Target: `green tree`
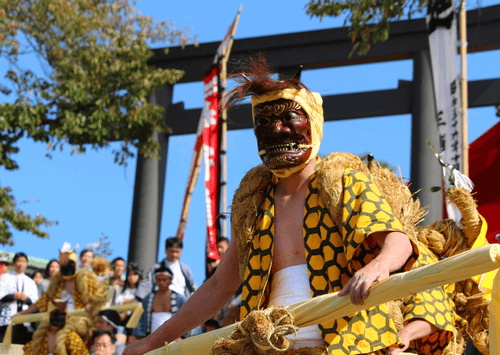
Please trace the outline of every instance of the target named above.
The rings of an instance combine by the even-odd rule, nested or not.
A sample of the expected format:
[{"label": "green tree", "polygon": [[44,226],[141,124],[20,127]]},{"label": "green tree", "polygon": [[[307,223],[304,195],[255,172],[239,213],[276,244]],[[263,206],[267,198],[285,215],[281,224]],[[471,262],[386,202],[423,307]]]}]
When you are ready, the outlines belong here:
[{"label": "green tree", "polygon": [[113,251],[110,247],[111,242],[109,241],[108,240],[108,236],[107,236],[103,233],[101,233],[103,236],[99,238],[99,242],[93,244],[91,248],[90,244],[88,247],[94,251],[96,257],[97,256],[98,256],[106,258],[112,255]]},{"label": "green tree", "polygon": [[[184,72],[173,69],[159,69],[148,65],[147,61],[153,55],[149,45],[185,45],[190,39],[187,31],[175,29],[170,22],[158,22],[137,12],[129,0],[0,0],[0,58],[9,63],[4,80],[0,85],[0,91],[8,98],[0,106],[0,166],[10,170],[19,168],[14,157],[19,150],[18,141],[25,136],[34,141],[46,143],[48,150],[63,149],[64,145],[70,145],[71,154],[84,152],[87,146],[97,150],[109,145],[110,140],[121,140],[120,148],[113,152],[114,162],[125,165],[127,158],[133,156],[131,146],[149,158],[158,158],[159,144],[152,139],[154,131],[163,131],[167,129],[162,119],[163,109],[147,102],[148,97],[162,86],[179,80]],[[20,210],[9,188],[0,186],[0,244],[12,244],[11,228],[29,231],[41,237],[49,236],[38,227],[54,224],[43,216],[31,217]],[[43,70],[40,74],[21,66],[20,59],[24,54],[37,56]]]},{"label": "green tree", "polygon": [[306,7],[309,15],[322,19],[326,16],[333,16],[337,17],[342,14],[346,13],[345,25],[349,24],[349,35],[354,45],[351,55],[357,50],[358,54],[362,55],[368,52],[371,44],[380,41],[382,42],[388,39],[390,23],[392,21],[399,20],[406,16],[410,18],[416,14],[423,15],[427,4],[428,0],[353,0],[310,0]]}]

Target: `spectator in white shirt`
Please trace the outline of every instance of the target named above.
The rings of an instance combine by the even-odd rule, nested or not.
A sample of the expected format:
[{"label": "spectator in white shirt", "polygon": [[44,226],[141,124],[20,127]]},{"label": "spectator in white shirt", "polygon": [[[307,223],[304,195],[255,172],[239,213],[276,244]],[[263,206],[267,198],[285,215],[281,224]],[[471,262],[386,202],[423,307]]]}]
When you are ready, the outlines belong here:
[{"label": "spectator in white shirt", "polygon": [[[10,273],[3,275],[0,281],[0,300],[2,303],[2,309],[0,312],[0,338],[3,340],[7,326],[11,323],[11,317],[20,311],[28,309],[30,305],[38,300],[38,291],[36,283],[29,277],[24,274],[28,264],[28,258],[25,253],[19,252],[13,257],[13,269]],[[32,339],[32,330],[29,323],[15,325],[13,328],[13,343],[24,344]]]},{"label": "spectator in white shirt", "polygon": [[197,288],[195,281],[189,266],[181,262],[180,259],[183,246],[183,242],[182,239],[175,237],[171,237],[166,240],[165,248],[166,258],[159,263],[154,264],[149,271],[145,279],[141,281],[136,297],[142,300],[148,294],[158,289],[156,286],[154,277],[155,271],[161,267],[167,267],[173,272],[173,277],[170,289],[183,296],[187,299]]}]

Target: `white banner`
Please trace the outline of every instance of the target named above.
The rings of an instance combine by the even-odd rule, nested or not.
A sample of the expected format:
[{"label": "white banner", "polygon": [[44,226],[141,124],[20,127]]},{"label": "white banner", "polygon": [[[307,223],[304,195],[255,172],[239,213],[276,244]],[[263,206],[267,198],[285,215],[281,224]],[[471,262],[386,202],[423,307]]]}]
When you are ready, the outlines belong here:
[{"label": "white banner", "polygon": [[429,39],[434,88],[436,98],[437,120],[439,135],[439,153],[445,152],[441,156],[443,161],[462,171],[462,117],[460,105],[460,80],[458,70],[457,39],[457,19],[454,0],[430,0],[428,6],[427,25],[429,32]]},{"label": "white banner", "polygon": [[[459,172],[463,170],[462,147],[462,113],[460,105],[460,80],[458,70],[457,39],[457,21],[455,0],[429,0],[428,6],[427,25],[429,32],[429,40],[434,89],[436,99],[437,121],[439,136],[439,152],[443,161],[453,167]],[[447,203],[446,207],[449,218],[460,221],[461,215],[457,207],[452,204]],[[449,179],[445,179],[447,186]],[[445,174],[445,168],[442,173]]]}]

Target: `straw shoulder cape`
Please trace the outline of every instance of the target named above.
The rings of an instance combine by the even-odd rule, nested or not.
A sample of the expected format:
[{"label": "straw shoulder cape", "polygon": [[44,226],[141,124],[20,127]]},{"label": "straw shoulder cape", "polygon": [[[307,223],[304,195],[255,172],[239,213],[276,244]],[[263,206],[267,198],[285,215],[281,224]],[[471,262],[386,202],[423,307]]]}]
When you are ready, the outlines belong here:
[{"label": "straw shoulder cape", "polygon": [[[84,355],[88,354],[87,347],[83,344],[90,339],[98,319],[98,313],[105,306],[107,293],[104,283],[98,281],[95,274],[87,268],[78,271],[75,275],[75,282],[73,294],[75,309],[83,309],[87,304],[91,305],[89,314],[85,316],[69,316],[66,320],[66,325],[57,333],[56,340],[56,348],[55,353],[58,355]],[[43,320],[38,328],[33,335],[32,341],[27,344],[24,349],[26,354],[46,354],[48,350],[48,334],[50,330],[50,324],[48,320]],[[59,272],[52,279],[48,289],[36,303],[39,311],[46,312],[51,310],[51,301],[60,298],[65,281]]]},{"label": "straw shoulder cape", "polygon": [[[407,186],[388,169],[372,164],[368,167],[356,156],[346,153],[333,153],[324,160],[318,168],[315,177],[319,203],[326,209],[334,225],[342,226],[342,215],[346,196],[344,188],[346,172],[352,175],[358,172],[370,177],[387,201],[392,210],[392,214],[401,222],[401,230],[416,244],[427,246],[430,251],[438,258],[457,254],[470,248],[477,237],[481,228],[481,220],[478,215],[475,203],[469,192],[461,189],[453,189],[449,195],[450,200],[458,206],[463,216],[461,231],[452,220],[447,220],[425,227],[416,227],[425,214],[418,200],[414,199]],[[266,167],[258,166],[250,171],[243,179],[234,197],[231,216],[232,230],[238,245],[240,277],[245,281],[247,268],[259,231],[259,223],[264,219],[269,197],[272,174]],[[475,331],[473,335],[464,325],[476,314],[463,313],[468,303],[477,302],[479,290],[477,285],[470,287],[471,279],[451,292],[448,296],[459,298],[461,303],[458,310],[461,315],[462,333],[466,341],[471,337],[473,341],[478,340],[487,347],[487,312],[485,302],[481,303],[481,317],[474,321]],[[252,309],[265,306],[266,299],[265,294],[266,285],[264,281],[257,289],[251,289],[247,297],[248,301],[242,312],[242,317]],[[398,330],[403,326],[403,317],[397,305],[391,305],[391,314],[399,313],[399,317],[395,317]],[[257,278],[268,280],[259,264]],[[387,228],[394,231],[399,228]],[[464,338],[458,340],[463,343]],[[475,305],[475,310],[480,305]],[[340,244],[339,248],[345,248]]]},{"label": "straw shoulder cape", "polygon": [[[311,176],[307,194],[304,216],[304,239],[311,291],[313,297],[328,293],[339,291],[357,270],[361,269],[375,257],[380,246],[370,237],[371,233],[382,231],[404,231],[402,224],[395,218],[388,204],[366,170],[366,166],[355,156],[347,154],[330,157],[317,165],[317,172]],[[273,199],[274,183],[269,180],[269,175],[262,179],[250,172],[244,180],[234,200],[239,201],[241,188],[248,187],[246,178],[253,175],[255,180],[267,180],[267,184],[261,184],[264,195],[264,201],[258,204],[257,218],[246,227],[256,231],[247,237],[250,243],[245,245],[247,250],[240,248],[241,271],[246,263],[243,285],[241,315],[243,317],[252,310],[267,306],[270,289],[269,283],[273,249]],[[399,342],[396,328],[386,305],[382,304],[339,320],[334,320],[319,325],[323,338],[333,354],[343,354],[358,350],[366,354]],[[418,249],[413,242],[414,252],[403,268],[409,270],[418,257]],[[233,217],[240,215],[233,204]],[[233,219],[231,224],[243,228]],[[241,234],[235,231],[239,243]],[[350,161],[362,164],[349,164]]]}]

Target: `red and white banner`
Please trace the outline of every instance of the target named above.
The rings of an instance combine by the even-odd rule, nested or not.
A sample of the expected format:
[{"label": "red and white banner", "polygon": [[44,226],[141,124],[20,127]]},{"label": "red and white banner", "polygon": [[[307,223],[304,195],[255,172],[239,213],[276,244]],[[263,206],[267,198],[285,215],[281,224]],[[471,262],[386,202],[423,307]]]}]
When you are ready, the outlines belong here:
[{"label": "red and white banner", "polygon": [[218,101],[218,70],[215,66],[207,77],[204,78],[204,104],[198,126],[196,139],[189,174],[187,187],[185,193],[180,223],[176,234],[179,238],[183,238],[188,219],[189,207],[192,195],[199,173],[202,157],[205,165],[205,185],[206,207],[207,233],[207,257],[213,259],[219,259],[216,246],[217,229],[219,170],[219,124]]},{"label": "red and white banner", "polygon": [[218,260],[220,257],[217,251],[216,241],[217,239],[217,219],[219,203],[218,195],[219,191],[219,119],[218,106],[219,102],[218,97],[218,68],[214,67],[208,76],[204,78],[204,106],[202,110],[203,131],[202,136],[203,150],[205,170],[205,188],[207,221],[207,258]]},{"label": "red and white banner", "polygon": [[[217,230],[219,207],[219,184],[220,178],[219,159],[220,127],[218,106],[219,94],[219,78],[218,67],[219,61],[224,55],[228,56],[229,45],[234,35],[241,11],[241,5],[238,13],[220,45],[213,60],[214,67],[208,76],[204,77],[204,105],[198,127],[193,156],[190,167],[190,171],[181,214],[181,218],[176,235],[183,239],[188,219],[189,208],[192,194],[199,174],[202,158],[202,156],[205,163],[205,188],[207,219],[207,250],[206,257],[212,259],[218,260],[220,257],[216,249]],[[201,153],[203,147],[203,157]]]}]

